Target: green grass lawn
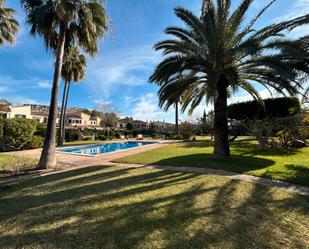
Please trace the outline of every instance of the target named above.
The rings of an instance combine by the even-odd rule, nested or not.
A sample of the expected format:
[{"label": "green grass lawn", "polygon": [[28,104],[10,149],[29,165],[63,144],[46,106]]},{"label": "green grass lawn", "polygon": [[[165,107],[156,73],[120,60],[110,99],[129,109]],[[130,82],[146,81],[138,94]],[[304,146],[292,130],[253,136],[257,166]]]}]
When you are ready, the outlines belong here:
[{"label": "green grass lawn", "polygon": [[170,145],[143,153],[116,160],[116,162],[123,163],[154,164],[160,165],[181,166],[204,167],[222,169],[237,172],[243,172],[248,174],[270,178],[299,184],[309,186],[309,148],[297,149],[270,149],[266,151],[261,151],[257,150],[257,144],[247,139],[243,139],[232,143],[231,148],[232,157],[223,160],[213,158],[212,154],[213,148],[211,142],[207,140],[174,144]]},{"label": "green grass lawn", "polygon": [[34,159],[24,158],[8,155],[0,154],[0,178],[3,177],[10,175],[16,173],[14,174],[22,173],[22,171],[25,171],[30,170],[35,168],[38,161]]},{"label": "green grass lawn", "polygon": [[277,189],[228,179],[224,177],[205,174],[194,174],[141,168],[137,169],[95,166],[12,184],[0,188],[0,248],[47,248],[51,249],[66,248],[148,248],[217,248],[308,248],[309,234],[309,198]]}]

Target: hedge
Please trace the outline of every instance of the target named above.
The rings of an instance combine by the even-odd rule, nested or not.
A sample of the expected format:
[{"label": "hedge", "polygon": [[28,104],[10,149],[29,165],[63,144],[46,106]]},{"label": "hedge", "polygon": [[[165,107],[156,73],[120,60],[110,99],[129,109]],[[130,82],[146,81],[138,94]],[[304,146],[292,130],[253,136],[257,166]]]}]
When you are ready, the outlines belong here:
[{"label": "hedge", "polygon": [[281,98],[270,98],[264,100],[264,107],[256,101],[250,101],[239,103],[233,104],[228,107],[228,117],[231,119],[241,120],[246,119],[255,120],[253,119],[275,118],[286,117],[295,115],[300,113],[301,109],[300,103],[298,99],[293,97],[283,97]]},{"label": "hedge", "polygon": [[6,119],[5,122],[3,132],[3,144],[9,148],[18,150],[19,149],[23,149],[31,147],[29,144],[30,144],[33,138],[37,126],[37,122],[34,120],[22,118],[14,118],[12,119]]}]

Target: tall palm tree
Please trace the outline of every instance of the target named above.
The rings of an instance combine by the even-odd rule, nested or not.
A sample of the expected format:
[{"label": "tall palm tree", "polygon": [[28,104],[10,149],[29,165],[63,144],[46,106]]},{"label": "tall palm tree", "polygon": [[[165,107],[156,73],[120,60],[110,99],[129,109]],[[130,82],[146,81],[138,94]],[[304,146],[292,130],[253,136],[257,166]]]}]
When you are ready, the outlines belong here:
[{"label": "tall palm tree", "polygon": [[43,38],[46,48],[55,52],[55,63],[52,89],[46,136],[43,149],[38,166],[41,169],[56,166],[55,146],[56,134],[56,122],[58,106],[58,99],[65,44],[69,44],[80,48],[85,52],[92,56],[98,52],[98,38],[103,38],[104,33],[107,29],[108,23],[108,19],[103,4],[104,0],[34,0],[21,0],[21,2],[26,14],[26,21],[31,27],[30,33],[34,35],[37,34]]},{"label": "tall palm tree", "polygon": [[19,27],[18,21],[15,19],[16,13],[12,8],[7,8],[3,5],[5,4],[5,0],[0,0],[0,46],[7,42],[11,44],[15,43],[15,37],[18,31]]},{"label": "tall palm tree", "polygon": [[177,100],[175,103],[175,127],[176,135],[179,135],[179,103]]},{"label": "tall palm tree", "polygon": [[[298,75],[309,73],[309,51],[301,38],[292,40],[285,37],[286,33],[299,26],[309,23],[309,14],[291,20],[273,24],[258,30],[253,26],[261,16],[276,0],[272,0],[268,5],[261,9],[253,19],[246,23],[246,15],[254,0],[242,0],[241,4],[233,12],[230,7],[232,0],[219,0],[215,1],[205,0],[206,6],[202,10],[202,16],[198,17],[188,10],[181,8],[175,8],[176,15],[186,24],[185,28],[175,27],[168,27],[165,32],[175,38],[162,41],[155,45],[155,50],[162,50],[166,58],[159,64],[150,78],[151,82],[160,86],[159,95],[159,106],[167,108],[175,103],[177,97],[182,96],[182,111],[186,110],[190,105],[189,114],[206,98],[206,103],[213,102],[215,115],[214,126],[215,139],[214,144],[214,156],[221,158],[229,157],[230,153],[228,138],[227,109],[227,98],[240,89],[245,90],[256,99],[261,101],[258,91],[254,87],[254,83],[258,83],[267,88],[271,88],[284,95],[288,94],[295,95],[302,86]],[[178,82],[177,78],[180,73],[183,75],[182,80]]]},{"label": "tall palm tree", "polygon": [[63,145],[65,137],[65,117],[70,88],[71,82],[76,83],[84,78],[87,65],[86,59],[84,55],[80,53],[77,47],[70,47],[66,52],[63,59],[62,73],[62,77],[64,81],[64,89],[63,93],[61,113],[60,117],[59,138],[58,145]]}]

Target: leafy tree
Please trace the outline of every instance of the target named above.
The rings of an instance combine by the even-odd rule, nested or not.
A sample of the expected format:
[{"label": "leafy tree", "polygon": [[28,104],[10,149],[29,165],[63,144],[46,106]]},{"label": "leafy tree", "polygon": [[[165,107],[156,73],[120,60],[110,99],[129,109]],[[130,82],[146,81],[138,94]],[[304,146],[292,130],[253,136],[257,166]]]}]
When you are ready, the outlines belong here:
[{"label": "leafy tree", "polygon": [[207,133],[212,135],[213,129],[214,118],[214,114],[213,111],[210,111],[210,112],[206,114],[205,110],[203,114],[203,115],[199,120],[200,126],[202,133],[207,134]]},{"label": "leafy tree", "polygon": [[103,127],[107,127],[111,128],[116,127],[117,123],[119,119],[118,115],[116,114],[118,113],[113,112],[109,112],[107,113],[103,113],[102,115],[102,119],[101,124]]},{"label": "leafy tree", "polygon": [[182,122],[179,127],[180,133],[182,136],[184,140],[190,140],[195,129],[195,125],[193,123],[186,121],[184,122]]},{"label": "leafy tree", "polygon": [[64,55],[61,75],[64,80],[64,88],[62,101],[62,105],[60,119],[60,131],[58,144],[63,145],[65,138],[65,118],[70,87],[72,81],[76,83],[84,78],[87,64],[85,56],[79,52],[78,48],[74,47],[69,47]]},{"label": "leafy tree", "polygon": [[[256,82],[267,88],[271,88],[282,94],[297,94],[302,85],[299,75],[309,75],[309,59],[308,38],[301,38],[292,40],[285,37],[285,31],[290,31],[299,26],[309,23],[309,14],[287,21],[268,25],[259,30],[255,28],[255,24],[261,16],[276,0],[273,0],[258,13],[253,19],[246,23],[246,15],[255,0],[242,0],[240,4],[235,10],[231,11],[231,0],[221,0],[217,1],[205,0],[202,9],[202,16],[198,17],[188,10],[181,8],[175,8],[176,15],[186,24],[185,28],[175,27],[166,28],[166,33],[174,37],[160,42],[155,45],[155,50],[162,50],[166,58],[159,64],[150,78],[151,82],[160,86],[159,95],[159,105],[167,110],[181,95],[183,111],[190,107],[189,114],[206,98],[206,103],[214,102],[214,131],[215,135],[214,150],[214,156],[224,158],[230,155],[228,136],[227,111],[227,98],[241,89],[245,90],[256,99],[260,100],[259,94],[251,82]],[[183,75],[179,81],[179,74]]]},{"label": "leafy tree", "polygon": [[131,123],[127,123],[126,128],[128,131],[134,131],[134,124],[130,122]]},{"label": "leafy tree", "polygon": [[98,44],[97,39],[103,37],[108,25],[108,19],[106,15],[102,0],[47,0],[38,0],[34,1],[25,0],[21,0],[21,2],[26,14],[26,22],[31,26],[30,33],[34,35],[38,35],[43,38],[46,48],[52,50],[55,55],[55,62],[52,91],[49,112],[47,128],[47,132],[42,153],[37,167],[42,169],[56,166],[55,148],[56,136],[56,125],[59,89],[65,48],[70,45],[78,47],[93,57],[98,51]]},{"label": "leafy tree", "polygon": [[149,127],[148,131],[150,135],[155,136],[153,135],[157,135],[161,133],[161,127],[156,124],[157,123],[151,122],[149,126]]},{"label": "leafy tree", "polygon": [[0,112],[6,112],[10,110],[11,103],[7,100],[5,99],[0,99]]},{"label": "leafy tree", "polygon": [[12,8],[7,8],[4,6],[5,2],[5,0],[0,0],[0,46],[4,44],[6,42],[12,45],[15,41],[15,37],[19,29],[19,25],[17,20],[15,18],[16,14],[15,10],[11,9]]},{"label": "leafy tree", "polygon": [[92,111],[90,111],[90,110],[85,108],[85,109],[82,110],[83,113],[90,115],[92,115]]}]

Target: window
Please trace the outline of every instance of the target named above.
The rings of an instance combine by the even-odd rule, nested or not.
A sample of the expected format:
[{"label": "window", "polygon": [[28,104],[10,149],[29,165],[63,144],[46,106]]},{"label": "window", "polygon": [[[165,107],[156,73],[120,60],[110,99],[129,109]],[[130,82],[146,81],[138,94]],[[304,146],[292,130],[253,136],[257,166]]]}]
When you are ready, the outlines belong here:
[{"label": "window", "polygon": [[16,113],[15,118],[26,118],[26,115],[17,114]]}]

